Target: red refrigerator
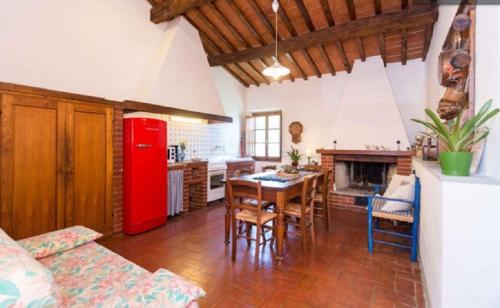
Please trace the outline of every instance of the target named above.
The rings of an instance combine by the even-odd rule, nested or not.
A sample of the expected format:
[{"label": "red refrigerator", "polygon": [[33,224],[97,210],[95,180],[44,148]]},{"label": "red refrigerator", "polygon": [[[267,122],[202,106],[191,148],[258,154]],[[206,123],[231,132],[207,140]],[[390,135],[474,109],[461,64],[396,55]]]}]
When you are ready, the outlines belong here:
[{"label": "red refrigerator", "polygon": [[166,223],[167,217],[167,159],[166,155],[167,133],[166,121],[146,118],[125,118],[124,123],[124,209],[123,225],[124,232],[131,235],[147,231]]}]

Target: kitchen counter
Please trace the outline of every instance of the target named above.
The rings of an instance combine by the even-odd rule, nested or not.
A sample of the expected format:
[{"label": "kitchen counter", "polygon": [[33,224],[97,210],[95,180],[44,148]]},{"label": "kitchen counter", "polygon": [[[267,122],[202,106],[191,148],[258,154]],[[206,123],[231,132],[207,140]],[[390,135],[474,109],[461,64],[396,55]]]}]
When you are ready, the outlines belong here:
[{"label": "kitchen counter", "polygon": [[185,168],[188,166],[198,166],[208,164],[208,161],[204,160],[199,161],[187,160],[186,161],[175,163],[169,163],[168,166],[169,170],[180,170]]}]

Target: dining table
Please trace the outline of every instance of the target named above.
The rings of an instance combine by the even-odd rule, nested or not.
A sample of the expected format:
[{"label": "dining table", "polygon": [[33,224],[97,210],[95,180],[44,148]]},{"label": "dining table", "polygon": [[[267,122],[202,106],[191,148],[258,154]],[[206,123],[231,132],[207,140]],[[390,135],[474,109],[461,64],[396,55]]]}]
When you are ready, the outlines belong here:
[{"label": "dining table", "polygon": [[[243,175],[231,178],[232,179],[239,179],[258,182],[256,181],[261,181],[262,200],[272,202],[276,204],[277,214],[276,237],[276,241],[277,245],[276,250],[276,258],[279,264],[283,259],[283,243],[285,232],[285,218],[284,209],[288,201],[294,198],[301,196],[302,192],[302,188],[305,177],[311,175],[324,176],[324,171],[308,172],[300,172],[298,176],[290,179],[274,180],[269,180],[269,178],[277,178],[277,171],[270,171],[267,172]],[[230,205],[227,196],[227,190],[226,188],[225,208],[226,206],[225,217],[225,243],[227,247],[230,242],[231,214]]]}]

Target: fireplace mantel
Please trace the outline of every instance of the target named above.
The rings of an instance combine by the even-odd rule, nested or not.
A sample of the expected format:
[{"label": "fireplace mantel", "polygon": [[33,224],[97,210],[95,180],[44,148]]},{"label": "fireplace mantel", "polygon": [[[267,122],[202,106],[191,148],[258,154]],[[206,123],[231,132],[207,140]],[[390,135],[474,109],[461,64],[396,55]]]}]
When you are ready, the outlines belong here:
[{"label": "fireplace mantel", "polygon": [[319,149],[315,152],[319,154],[330,155],[361,155],[380,156],[384,156],[405,157],[410,157],[414,155],[414,151],[396,151],[374,150],[345,150],[325,149]]}]

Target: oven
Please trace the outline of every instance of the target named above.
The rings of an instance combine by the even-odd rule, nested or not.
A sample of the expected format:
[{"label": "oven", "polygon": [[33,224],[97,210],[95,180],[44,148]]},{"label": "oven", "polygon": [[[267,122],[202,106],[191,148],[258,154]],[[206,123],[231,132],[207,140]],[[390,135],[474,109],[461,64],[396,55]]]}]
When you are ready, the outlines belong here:
[{"label": "oven", "polygon": [[227,165],[224,163],[209,163],[208,168],[207,195],[208,193],[207,200],[209,202],[216,200],[225,198],[225,185],[223,181],[226,179],[226,175]]}]

